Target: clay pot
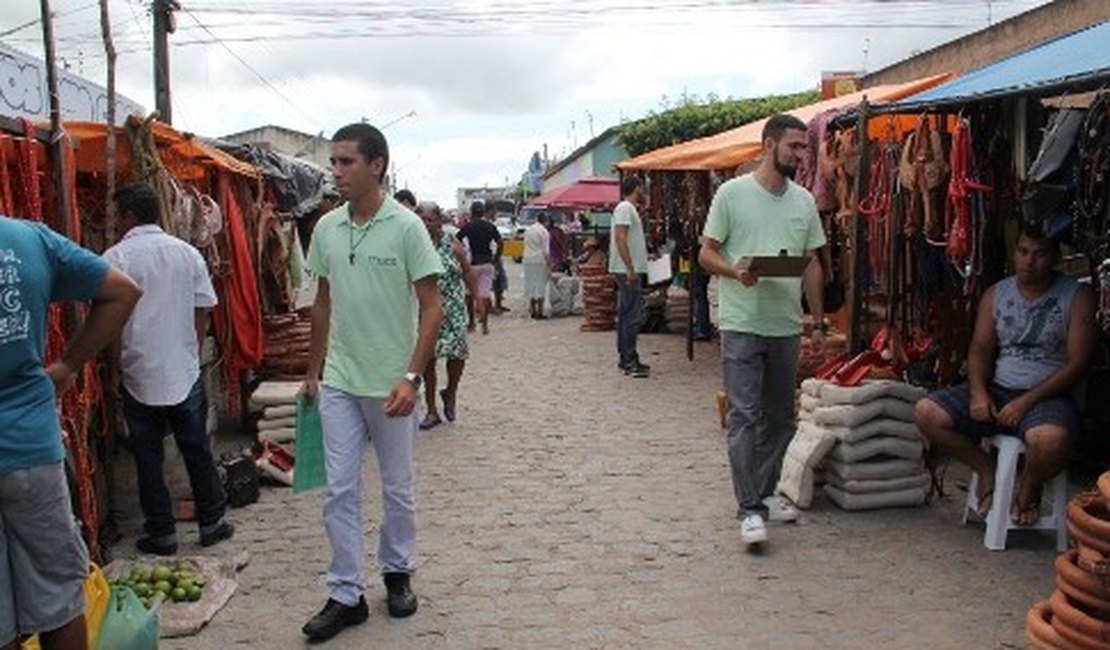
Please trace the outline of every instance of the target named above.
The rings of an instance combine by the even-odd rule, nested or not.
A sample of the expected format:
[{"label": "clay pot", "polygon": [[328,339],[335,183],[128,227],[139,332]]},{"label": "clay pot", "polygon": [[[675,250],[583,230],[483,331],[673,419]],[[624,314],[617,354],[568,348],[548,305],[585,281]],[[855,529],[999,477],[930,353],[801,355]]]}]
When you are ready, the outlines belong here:
[{"label": "clay pot", "polygon": [[1052,626],[1053,613],[1048,600],[1035,603],[1028,611],[1026,617],[1026,631],[1027,639],[1036,647],[1042,650],[1079,650],[1076,646],[1064,640]]},{"label": "clay pot", "polygon": [[1052,595],[1049,600],[1053,618],[1051,624],[1063,639],[1085,650],[1104,650],[1110,646],[1110,622],[1103,621],[1095,618],[1074,606],[1063,592],[1056,590]]},{"label": "clay pot", "polygon": [[1104,555],[1110,555],[1110,511],[1100,493],[1092,491],[1079,494],[1072,498],[1068,505],[1067,511],[1068,527],[1069,532],[1080,542]]},{"label": "clay pot", "polygon": [[1110,472],[1104,472],[1099,478],[1097,484],[1098,489],[1105,503],[1110,505]]},{"label": "clay pot", "polygon": [[1077,556],[1077,551],[1074,550],[1058,555],[1055,563],[1057,587],[1072,599],[1086,607],[1109,614],[1106,618],[1110,618],[1110,588],[1098,577],[1084,570],[1076,564]]}]

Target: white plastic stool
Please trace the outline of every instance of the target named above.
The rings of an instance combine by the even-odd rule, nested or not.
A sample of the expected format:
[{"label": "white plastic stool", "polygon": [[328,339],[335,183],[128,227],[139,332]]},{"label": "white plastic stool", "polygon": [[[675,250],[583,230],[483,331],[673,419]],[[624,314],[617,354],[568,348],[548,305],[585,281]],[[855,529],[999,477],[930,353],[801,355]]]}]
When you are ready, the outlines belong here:
[{"label": "white plastic stool", "polygon": [[[1021,526],[1013,523],[1010,516],[1017,475],[1018,458],[1025,453],[1026,447],[1021,440],[1012,436],[998,435],[983,439],[984,448],[996,447],[998,451],[993,498],[990,512],[986,517],[986,530],[984,536],[984,546],[990,550],[1005,550],[1008,530],[1055,530],[1057,551],[1064,552],[1068,546],[1068,536],[1066,524],[1067,489],[1066,470],[1047,482],[1052,495],[1051,501],[1052,507],[1051,513],[1041,516],[1033,525]],[[969,511],[974,512],[978,505],[978,476],[973,471],[963,518],[966,525]]]}]

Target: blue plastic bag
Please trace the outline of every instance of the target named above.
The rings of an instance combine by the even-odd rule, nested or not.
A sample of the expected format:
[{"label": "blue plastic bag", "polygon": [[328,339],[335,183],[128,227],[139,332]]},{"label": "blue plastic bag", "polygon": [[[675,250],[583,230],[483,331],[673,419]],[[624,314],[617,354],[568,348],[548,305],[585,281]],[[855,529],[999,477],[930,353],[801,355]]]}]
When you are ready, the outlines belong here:
[{"label": "blue plastic bag", "polygon": [[112,586],[108,606],[101,625],[97,646],[98,650],[157,650],[159,635],[158,611],[160,604],[154,606],[151,610],[147,610],[133,590],[125,586]]}]

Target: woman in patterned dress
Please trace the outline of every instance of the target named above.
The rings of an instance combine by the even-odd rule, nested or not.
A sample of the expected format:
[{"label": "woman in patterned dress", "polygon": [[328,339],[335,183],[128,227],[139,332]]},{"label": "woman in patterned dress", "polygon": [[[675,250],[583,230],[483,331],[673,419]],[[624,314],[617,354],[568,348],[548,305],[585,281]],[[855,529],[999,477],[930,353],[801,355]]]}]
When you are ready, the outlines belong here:
[{"label": "woman in patterned dress", "polygon": [[448,380],[447,387],[438,393],[443,403],[443,415],[450,423],[455,420],[458,388],[468,356],[466,295],[468,290],[475,296],[474,278],[464,246],[454,237],[446,235],[443,230],[444,217],[440,208],[434,202],[422,202],[417,209],[441,258],[444,272],[439,278],[439,287],[443,311],[443,317],[436,343],[435,356],[424,371],[425,395],[427,414],[419,426],[424,431],[443,423],[436,403],[437,374],[437,359],[445,359]]}]

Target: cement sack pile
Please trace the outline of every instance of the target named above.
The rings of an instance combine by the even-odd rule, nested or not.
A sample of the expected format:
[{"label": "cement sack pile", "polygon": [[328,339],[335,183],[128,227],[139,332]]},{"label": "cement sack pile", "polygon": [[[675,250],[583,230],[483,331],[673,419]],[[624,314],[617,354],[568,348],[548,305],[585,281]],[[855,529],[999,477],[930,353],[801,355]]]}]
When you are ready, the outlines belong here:
[{"label": "cement sack pile", "polygon": [[249,404],[252,413],[262,413],[257,425],[257,431],[261,452],[257,454],[255,463],[261,474],[283,485],[293,486],[294,442],[296,435],[296,400],[302,384],[298,381],[268,381],[260,383],[251,396]]},{"label": "cement sack pile", "polygon": [[272,381],[261,383],[252,395],[250,402],[252,412],[261,412],[261,418],[257,421],[258,438],[282,444],[290,443],[295,439],[296,413],[296,398],[301,386],[301,382],[285,381]]},{"label": "cement sack pile", "polygon": [[[930,479],[923,461],[924,441],[914,422],[914,403],[925,394],[923,390],[898,381],[886,380],[867,381],[856,387],[845,387],[826,380],[808,379],[803,381],[800,401],[798,434],[788,449],[782,471],[784,479],[794,480],[794,485],[780,484],[779,491],[791,498],[800,506],[809,506],[807,496],[811,499],[816,469],[820,468],[825,479],[824,492],[837,505],[847,510],[861,510],[891,507],[920,506],[925,502]],[[796,492],[797,500],[789,492]]]}]

